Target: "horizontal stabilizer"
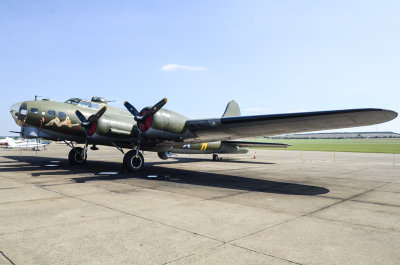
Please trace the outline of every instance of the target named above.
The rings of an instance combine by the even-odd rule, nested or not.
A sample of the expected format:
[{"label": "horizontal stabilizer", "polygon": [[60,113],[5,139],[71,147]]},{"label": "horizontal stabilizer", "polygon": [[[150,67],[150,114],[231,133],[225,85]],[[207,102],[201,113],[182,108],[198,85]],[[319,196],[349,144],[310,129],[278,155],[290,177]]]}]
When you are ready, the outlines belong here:
[{"label": "horizontal stabilizer", "polygon": [[289,144],[277,143],[258,142],[250,141],[223,141],[223,143],[229,144],[240,147],[257,147],[276,148],[286,148],[287,146],[291,146]]}]

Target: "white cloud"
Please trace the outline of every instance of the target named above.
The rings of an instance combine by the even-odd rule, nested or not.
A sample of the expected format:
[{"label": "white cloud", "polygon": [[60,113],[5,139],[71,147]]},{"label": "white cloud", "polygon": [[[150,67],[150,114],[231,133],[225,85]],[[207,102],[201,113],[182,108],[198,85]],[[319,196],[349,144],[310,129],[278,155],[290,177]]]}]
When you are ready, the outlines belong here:
[{"label": "white cloud", "polygon": [[161,70],[166,71],[175,71],[179,70],[194,71],[202,71],[207,70],[207,68],[196,66],[185,65],[173,64],[167,64],[163,66],[162,65]]}]

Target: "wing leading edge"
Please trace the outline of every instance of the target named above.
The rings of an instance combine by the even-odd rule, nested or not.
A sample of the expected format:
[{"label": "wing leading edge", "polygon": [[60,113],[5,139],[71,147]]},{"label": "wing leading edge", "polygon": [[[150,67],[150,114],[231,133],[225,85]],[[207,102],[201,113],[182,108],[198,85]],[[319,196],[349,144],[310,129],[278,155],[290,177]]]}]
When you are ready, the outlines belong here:
[{"label": "wing leading edge", "polygon": [[186,125],[193,135],[192,139],[185,139],[185,141],[196,142],[204,142],[235,139],[258,136],[267,136],[323,130],[346,128],[371,125],[389,121],[397,117],[397,113],[393,111],[382,109],[350,109],[346,110],[340,110],[312,112],[282,114],[249,116],[227,117],[213,119],[187,120]]}]

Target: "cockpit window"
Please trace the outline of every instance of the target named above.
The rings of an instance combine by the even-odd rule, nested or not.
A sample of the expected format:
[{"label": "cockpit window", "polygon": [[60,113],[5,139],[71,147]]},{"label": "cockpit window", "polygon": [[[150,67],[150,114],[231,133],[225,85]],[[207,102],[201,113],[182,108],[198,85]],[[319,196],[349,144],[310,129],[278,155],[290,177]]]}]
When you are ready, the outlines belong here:
[{"label": "cockpit window", "polygon": [[71,98],[64,102],[66,103],[75,105],[86,108],[90,108],[99,109],[99,104],[97,103],[92,102],[79,99],[80,98]]},{"label": "cockpit window", "polygon": [[90,102],[82,101],[78,104],[78,106],[88,108],[90,108]]},{"label": "cockpit window", "polygon": [[77,98],[72,98],[64,102],[70,104],[77,105],[81,100]]},{"label": "cockpit window", "polygon": [[52,110],[48,110],[48,115],[52,116],[56,116],[56,111]]},{"label": "cockpit window", "polygon": [[31,112],[35,114],[39,113],[38,112],[38,109],[36,108],[31,108]]},{"label": "cockpit window", "polygon": [[86,108],[93,108],[98,109],[98,104],[92,102],[84,101],[83,100],[79,102],[78,106]]}]

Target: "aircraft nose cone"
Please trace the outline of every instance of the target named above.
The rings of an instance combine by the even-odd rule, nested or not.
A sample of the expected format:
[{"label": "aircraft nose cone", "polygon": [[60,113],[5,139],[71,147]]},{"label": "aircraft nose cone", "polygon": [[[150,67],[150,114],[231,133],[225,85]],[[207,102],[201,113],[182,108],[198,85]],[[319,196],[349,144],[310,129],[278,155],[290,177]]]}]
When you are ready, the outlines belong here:
[{"label": "aircraft nose cone", "polygon": [[10,113],[15,121],[17,125],[22,126],[26,123],[25,122],[27,115],[28,110],[27,108],[27,104],[24,102],[20,102],[12,105],[10,109]]}]

